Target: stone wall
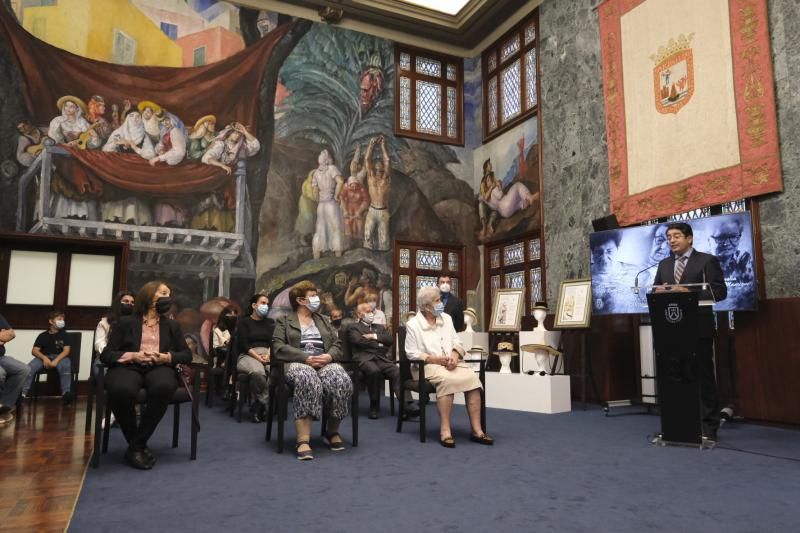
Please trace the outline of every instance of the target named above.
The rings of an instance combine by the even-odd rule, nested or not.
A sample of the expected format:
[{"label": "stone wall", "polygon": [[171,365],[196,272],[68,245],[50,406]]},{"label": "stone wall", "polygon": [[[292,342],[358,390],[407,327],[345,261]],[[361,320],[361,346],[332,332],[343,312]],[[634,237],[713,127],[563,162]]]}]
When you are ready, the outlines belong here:
[{"label": "stone wall", "polygon": [[[598,16],[595,8],[602,0],[557,1],[545,0],[540,9],[540,38],[542,130],[544,170],[544,225],[548,303],[555,304],[560,281],[589,276],[588,234],[592,231],[591,220],[609,214],[608,174]],[[800,77],[800,36],[791,29],[800,26],[800,9],[795,0],[769,0],[769,9],[778,117],[785,192],[763,198],[760,204],[767,296],[776,298],[800,295],[800,240],[797,236],[800,225],[800,93],[792,82]]]}]

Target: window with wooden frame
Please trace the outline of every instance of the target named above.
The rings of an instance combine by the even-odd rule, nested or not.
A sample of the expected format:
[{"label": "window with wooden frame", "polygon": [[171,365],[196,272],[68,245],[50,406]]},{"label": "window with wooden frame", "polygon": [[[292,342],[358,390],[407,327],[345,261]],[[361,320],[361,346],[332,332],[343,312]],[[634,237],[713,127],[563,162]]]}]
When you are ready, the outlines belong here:
[{"label": "window with wooden frame", "polygon": [[539,99],[538,10],[535,10],[483,52],[482,57],[483,97],[483,128],[484,140],[488,140],[509,129],[537,112]]},{"label": "window with wooden frame", "polygon": [[523,237],[517,237],[510,240],[490,244],[486,246],[485,269],[487,273],[485,289],[485,316],[490,316],[496,288],[525,288],[525,305],[523,316],[531,316],[533,308],[537,301],[543,301],[545,290],[541,238],[537,233]]},{"label": "window with wooden frame", "polygon": [[395,135],[449,144],[464,145],[463,94],[463,59],[404,46],[397,44],[395,48]]}]

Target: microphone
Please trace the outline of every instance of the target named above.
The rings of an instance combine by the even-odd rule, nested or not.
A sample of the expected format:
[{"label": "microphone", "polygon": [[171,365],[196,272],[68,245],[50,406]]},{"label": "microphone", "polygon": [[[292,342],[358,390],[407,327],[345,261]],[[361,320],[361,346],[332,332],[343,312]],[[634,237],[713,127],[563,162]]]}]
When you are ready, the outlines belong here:
[{"label": "microphone", "polygon": [[639,285],[638,276],[651,268],[655,266],[658,266],[659,263],[655,263],[646,267],[638,272],[635,277],[635,282],[633,290],[635,294],[639,294]]},{"label": "microphone", "polygon": [[711,299],[715,302],[717,301],[712,287],[707,281],[706,268],[704,264],[702,271],[702,290],[707,291],[711,294]]}]

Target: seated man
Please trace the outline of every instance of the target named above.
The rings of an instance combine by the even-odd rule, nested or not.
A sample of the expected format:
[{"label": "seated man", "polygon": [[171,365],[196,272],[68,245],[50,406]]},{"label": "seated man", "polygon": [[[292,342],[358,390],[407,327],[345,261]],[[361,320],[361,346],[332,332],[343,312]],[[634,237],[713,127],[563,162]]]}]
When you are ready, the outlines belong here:
[{"label": "seated man", "polygon": [[4,317],[0,314],[0,426],[8,424],[14,420],[14,416],[11,410],[17,401],[23,385],[30,372],[29,366],[10,357],[5,355],[5,344],[9,342],[15,338],[15,333]]},{"label": "seated man", "polygon": [[53,311],[48,316],[49,328],[38,336],[31,351],[34,358],[29,364],[31,372],[24,384],[22,394],[23,398],[28,398],[34,375],[42,369],[57,369],[59,375],[63,402],[67,405],[72,404],[70,346],[65,327],[64,313],[60,311]]},{"label": "seated man", "polygon": [[374,313],[369,303],[363,302],[356,307],[356,314],[358,321],[347,329],[347,339],[349,343],[353,359],[367,376],[370,404],[369,419],[378,419],[379,391],[379,384],[383,376],[392,380],[395,391],[399,391],[399,369],[388,353],[393,342],[393,337],[383,325],[374,324]]}]

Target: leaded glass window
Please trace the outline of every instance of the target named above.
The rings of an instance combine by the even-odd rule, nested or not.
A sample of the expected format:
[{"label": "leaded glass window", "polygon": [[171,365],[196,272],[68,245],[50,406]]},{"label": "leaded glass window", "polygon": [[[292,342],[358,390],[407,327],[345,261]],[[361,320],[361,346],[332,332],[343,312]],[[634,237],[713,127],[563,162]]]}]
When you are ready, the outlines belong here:
[{"label": "leaded glass window", "polygon": [[509,39],[501,48],[500,51],[500,62],[503,63],[520,50],[520,39],[518,34]]},{"label": "leaded glass window", "polygon": [[400,251],[399,258],[400,268],[410,268],[410,250],[407,248],[401,248]]},{"label": "leaded glass window", "polygon": [[447,133],[448,137],[455,138],[457,135],[457,113],[456,109],[457,105],[457,93],[456,89],[452,87],[447,87]]},{"label": "leaded glass window", "polygon": [[409,312],[410,306],[410,279],[408,275],[400,275],[398,284],[399,292],[399,312],[401,317],[404,317]]},{"label": "leaded glass window", "polygon": [[400,54],[400,66],[401,70],[407,71],[410,70],[411,66],[411,58],[409,53],[404,52]]},{"label": "leaded glass window", "polygon": [[530,289],[530,301],[531,303],[530,308],[532,309],[535,305],[537,301],[543,301],[542,293],[541,278],[542,271],[541,267],[535,267],[530,269],[529,273],[530,277],[530,281],[529,285]]},{"label": "leaded glass window", "polygon": [[417,90],[416,94],[417,102],[417,117],[416,128],[418,132],[436,135],[440,135],[442,126],[441,115],[441,94],[442,86],[438,84],[417,80]]},{"label": "leaded glass window", "polygon": [[456,64],[448,63],[447,68],[447,79],[450,81],[457,81],[457,68]]},{"label": "leaded glass window", "polygon": [[524,288],[525,284],[525,271],[516,271],[516,272],[505,273],[505,288]]},{"label": "leaded glass window", "polygon": [[425,57],[417,56],[416,59],[416,71],[417,73],[433,77],[441,77],[442,71],[442,63],[439,61]]},{"label": "leaded glass window", "polygon": [[711,215],[711,207],[704,207],[690,210],[686,212],[673,215],[668,217],[668,221],[673,222],[677,222],[688,221],[707,217]]},{"label": "leaded glass window", "polygon": [[452,277],[450,278],[451,282],[451,291],[454,295],[459,293],[459,279],[457,278]]},{"label": "leaded glass window", "polygon": [[500,81],[501,81],[502,109],[502,121],[504,123],[520,114],[522,110],[520,93],[519,89],[521,81],[521,76],[520,61],[518,60],[502,70]]},{"label": "leaded glass window", "polygon": [[443,270],[443,255],[441,251],[417,250],[416,255],[416,266],[418,269],[439,270]]},{"label": "leaded glass window", "polygon": [[496,290],[500,288],[500,277],[499,275],[495,275],[490,277],[490,284],[492,299],[494,298],[496,291]]},{"label": "leaded glass window", "polygon": [[539,260],[541,257],[541,242],[539,238],[535,238],[528,241],[529,249],[529,261]]},{"label": "leaded glass window", "polygon": [[530,22],[530,23],[526,25],[524,35],[524,41],[525,45],[531,44],[535,41],[536,33],[536,26],[534,22]]},{"label": "leaded glass window", "polygon": [[400,128],[404,130],[410,130],[411,126],[411,115],[410,111],[411,107],[411,80],[406,77],[400,77]]},{"label": "leaded glass window", "polygon": [[746,211],[746,204],[745,199],[742,199],[724,203],[721,206],[723,214],[733,213]]},{"label": "leaded glass window", "polygon": [[497,65],[497,61],[496,54],[492,53],[492,54],[488,56],[487,63],[487,67],[488,73],[491,73],[496,69]]},{"label": "leaded glass window", "polygon": [[536,55],[535,50],[530,50],[525,55],[526,80],[525,82],[526,86],[525,90],[526,98],[526,109],[534,108],[538,102],[536,82]]},{"label": "leaded glass window", "polygon": [[416,276],[416,288],[419,289],[423,287],[436,287],[437,283],[438,277],[430,276]]},{"label": "leaded glass window", "polygon": [[459,271],[458,254],[451,252],[448,255],[448,267],[450,271],[455,272]]},{"label": "leaded glass window", "polygon": [[495,269],[500,267],[500,248],[495,248],[490,250],[490,268]]},{"label": "leaded glass window", "polygon": [[504,257],[503,262],[505,266],[519,264],[525,261],[524,254],[524,242],[519,242],[504,247],[503,252]]},{"label": "leaded glass window", "polygon": [[492,131],[497,129],[498,125],[498,109],[497,86],[497,77],[491,77],[488,83],[488,106],[487,113],[488,111],[489,130]]}]

